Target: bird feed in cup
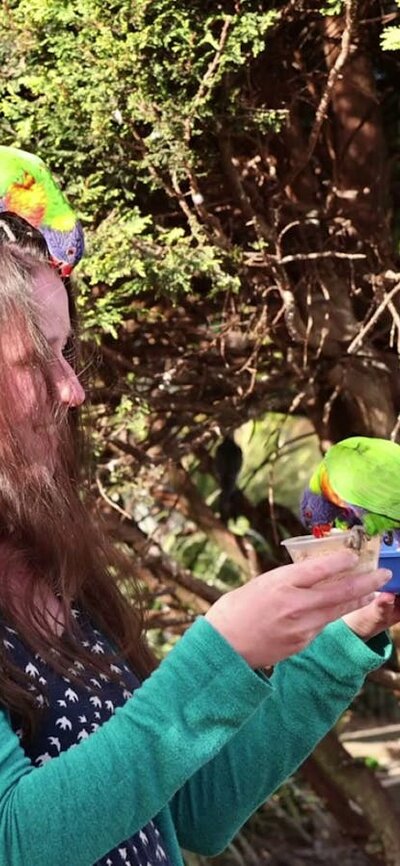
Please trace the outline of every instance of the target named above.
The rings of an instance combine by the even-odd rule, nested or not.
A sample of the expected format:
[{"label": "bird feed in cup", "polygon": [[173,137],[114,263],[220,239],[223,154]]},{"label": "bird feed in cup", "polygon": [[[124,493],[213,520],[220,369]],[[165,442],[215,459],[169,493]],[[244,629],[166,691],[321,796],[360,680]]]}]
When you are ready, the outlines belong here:
[{"label": "bird feed in cup", "polygon": [[[352,571],[356,573],[365,573],[377,569],[380,549],[381,540],[379,536],[369,537],[362,532],[355,534],[353,530],[344,531],[333,528],[329,533],[321,538],[308,535],[287,538],[280,543],[286,548],[293,562],[299,562],[309,558],[321,557],[345,549],[351,549],[358,554],[358,562]],[[333,580],[340,579],[342,574],[338,574]],[[328,578],[326,582],[331,582],[333,578]]]}]

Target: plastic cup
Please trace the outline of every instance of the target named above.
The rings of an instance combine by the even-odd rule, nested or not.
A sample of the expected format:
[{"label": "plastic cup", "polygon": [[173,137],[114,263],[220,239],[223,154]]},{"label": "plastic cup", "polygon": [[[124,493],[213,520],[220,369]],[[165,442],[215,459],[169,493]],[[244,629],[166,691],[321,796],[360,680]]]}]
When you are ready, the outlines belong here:
[{"label": "plastic cup", "polygon": [[380,567],[389,568],[392,572],[392,578],[378,591],[387,592],[391,592],[396,594],[400,594],[400,552],[398,540],[394,540],[391,546],[383,541],[380,548],[379,565]]},{"label": "plastic cup", "polygon": [[[358,554],[358,562],[351,571],[357,573],[365,573],[377,569],[381,542],[380,536],[375,536],[371,538],[363,536],[360,551],[354,547],[355,536],[352,530],[345,531],[332,529],[330,533],[320,538],[308,535],[288,538],[280,543],[286,547],[293,562],[298,562],[310,558],[320,557],[344,549],[351,549]],[[339,580],[342,575],[338,574],[333,580]],[[327,578],[328,582],[332,582],[332,578]]]}]

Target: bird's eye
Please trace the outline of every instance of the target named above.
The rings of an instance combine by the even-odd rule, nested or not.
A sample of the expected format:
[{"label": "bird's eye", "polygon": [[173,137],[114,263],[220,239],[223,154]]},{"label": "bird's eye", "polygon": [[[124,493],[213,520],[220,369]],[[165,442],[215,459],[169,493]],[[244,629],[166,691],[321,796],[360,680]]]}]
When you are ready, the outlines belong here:
[{"label": "bird's eye", "polygon": [[305,512],[304,516],[308,519],[311,519],[312,517],[312,511],[309,509],[308,508]]},{"label": "bird's eye", "polygon": [[67,256],[69,257],[73,257],[75,254],[75,248],[73,247],[69,247],[67,250]]}]

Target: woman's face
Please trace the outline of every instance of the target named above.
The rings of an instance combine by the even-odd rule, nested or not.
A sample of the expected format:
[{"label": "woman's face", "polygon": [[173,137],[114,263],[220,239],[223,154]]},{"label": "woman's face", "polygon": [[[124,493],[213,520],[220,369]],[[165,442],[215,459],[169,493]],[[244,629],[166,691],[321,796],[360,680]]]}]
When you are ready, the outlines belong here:
[{"label": "woman's face", "polygon": [[[53,420],[48,390],[42,373],[29,356],[29,350],[10,323],[9,327],[2,331],[3,352],[12,373],[12,388],[17,399],[16,412],[17,423],[19,428],[17,432],[22,440],[30,462],[49,468],[53,466],[57,442],[56,427]],[[56,402],[65,409],[81,405],[85,398],[85,393],[74,371],[63,354],[71,331],[67,292],[57,273],[44,264],[38,268],[32,288],[34,298],[37,303],[38,324],[42,333],[49,345],[52,353],[49,370]]]}]

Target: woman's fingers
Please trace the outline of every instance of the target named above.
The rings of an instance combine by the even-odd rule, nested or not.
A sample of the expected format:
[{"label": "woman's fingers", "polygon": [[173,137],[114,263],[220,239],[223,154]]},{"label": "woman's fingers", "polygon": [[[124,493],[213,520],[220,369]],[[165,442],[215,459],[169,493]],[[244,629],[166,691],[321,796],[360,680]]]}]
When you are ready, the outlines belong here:
[{"label": "woman's fingers", "polygon": [[347,612],[343,617],[344,621],[356,634],[364,639],[370,639],[386,629],[400,621],[400,608],[399,597],[389,593],[377,593],[374,597],[371,603],[352,612]]},{"label": "woman's fingers", "polygon": [[343,603],[357,601],[358,604],[363,597],[376,591],[390,579],[391,572],[385,569],[378,569],[374,571],[361,574],[352,572],[345,574],[334,582],[322,585],[314,584],[310,591],[313,595],[316,607],[325,608],[332,608]]},{"label": "woman's fingers", "polygon": [[358,555],[354,551],[348,550],[343,550],[338,552],[321,557],[308,558],[291,566],[283,567],[291,569],[290,575],[291,581],[295,585],[302,588],[315,586],[324,581],[328,578],[332,578],[343,572],[349,572],[357,566],[359,559]]},{"label": "woman's fingers", "polygon": [[345,550],[340,552],[278,568],[272,572],[258,576],[245,585],[222,596],[207,612],[206,617],[234,648],[253,667],[271,665],[304,647],[327,623],[358,610],[362,606],[369,603],[369,597],[387,581],[390,573],[382,569],[361,574],[355,573],[355,568],[359,563],[359,557],[353,551]]}]

